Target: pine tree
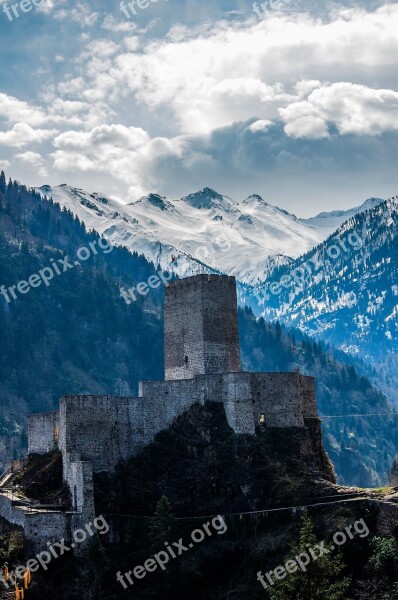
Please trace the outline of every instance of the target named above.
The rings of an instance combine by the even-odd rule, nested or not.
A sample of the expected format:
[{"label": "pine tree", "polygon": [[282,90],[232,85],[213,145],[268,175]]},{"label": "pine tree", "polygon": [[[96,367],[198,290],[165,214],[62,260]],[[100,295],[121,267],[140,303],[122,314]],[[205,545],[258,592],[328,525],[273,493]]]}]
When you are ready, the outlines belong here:
[{"label": "pine tree", "polygon": [[10,178],[8,183],[6,193],[7,191],[7,198],[9,201],[13,199],[12,197],[13,189],[13,184],[11,178]]},{"label": "pine tree", "polygon": [[148,535],[151,545],[156,552],[163,549],[165,542],[169,542],[174,528],[175,518],[172,511],[172,507],[167,497],[163,495],[157,504],[153,519],[150,525]]},{"label": "pine tree", "polygon": [[[269,595],[272,600],[348,600],[346,595],[351,583],[350,578],[343,575],[344,566],[341,556],[326,553],[315,561],[313,560],[308,564],[306,572],[302,572],[299,568],[295,573],[288,573],[285,579],[276,581],[273,587],[268,588]],[[315,549],[319,541],[315,535],[311,518],[306,512],[302,519],[302,526],[298,542],[292,543],[291,554],[287,557],[288,561],[304,552],[308,553],[309,548]],[[314,551],[319,555],[319,550]]]},{"label": "pine tree", "polygon": [[1,191],[4,195],[6,191],[6,180],[4,171],[1,171],[0,176],[0,193]]}]

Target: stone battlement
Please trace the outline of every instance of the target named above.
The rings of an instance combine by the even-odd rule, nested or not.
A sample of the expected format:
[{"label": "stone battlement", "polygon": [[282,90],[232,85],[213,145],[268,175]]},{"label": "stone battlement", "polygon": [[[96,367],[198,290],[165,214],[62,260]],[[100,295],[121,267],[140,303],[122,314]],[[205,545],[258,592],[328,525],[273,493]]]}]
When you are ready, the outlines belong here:
[{"label": "stone battlement", "polygon": [[230,276],[213,274],[201,274],[189,277],[179,280],[174,280],[169,283],[168,287],[172,289],[175,288],[181,289],[180,288],[197,285],[200,282],[211,282],[215,281],[222,282],[228,282],[232,287],[236,287],[236,281],[234,276]]}]

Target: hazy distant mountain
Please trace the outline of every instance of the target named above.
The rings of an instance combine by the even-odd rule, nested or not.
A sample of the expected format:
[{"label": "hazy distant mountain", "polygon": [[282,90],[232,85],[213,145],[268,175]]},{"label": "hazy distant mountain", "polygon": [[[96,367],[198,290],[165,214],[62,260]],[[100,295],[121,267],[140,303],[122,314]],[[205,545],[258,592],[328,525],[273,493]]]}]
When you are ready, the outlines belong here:
[{"label": "hazy distant mountain", "polygon": [[373,208],[383,202],[383,199],[377,198],[370,198],[361,205],[352,209],[346,210],[347,211],[340,210],[328,212],[323,212],[314,217],[307,219],[300,219],[300,222],[317,227],[334,228],[336,229],[346,221],[357,214]]}]

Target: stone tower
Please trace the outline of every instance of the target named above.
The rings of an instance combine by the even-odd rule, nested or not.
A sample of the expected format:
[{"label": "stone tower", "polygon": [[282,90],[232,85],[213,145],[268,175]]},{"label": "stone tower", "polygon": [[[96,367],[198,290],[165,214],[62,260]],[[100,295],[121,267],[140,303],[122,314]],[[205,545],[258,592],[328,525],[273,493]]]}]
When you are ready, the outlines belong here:
[{"label": "stone tower", "polygon": [[237,309],[236,278],[222,275],[207,275],[203,274],[172,282],[166,289],[165,294],[164,325],[165,379],[170,380],[191,379],[198,375],[240,372],[240,358]]}]

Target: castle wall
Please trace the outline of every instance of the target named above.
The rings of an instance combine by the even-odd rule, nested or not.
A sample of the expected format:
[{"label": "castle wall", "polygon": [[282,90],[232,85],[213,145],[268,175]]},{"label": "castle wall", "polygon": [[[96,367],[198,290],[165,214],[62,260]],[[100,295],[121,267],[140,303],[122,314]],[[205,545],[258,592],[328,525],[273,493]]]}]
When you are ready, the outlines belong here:
[{"label": "castle wall", "polygon": [[72,498],[72,507],[75,512],[84,512],[87,520],[94,517],[94,494],[93,471],[93,466],[91,462],[83,461],[77,460],[79,461],[70,461],[68,464],[68,471],[66,479],[69,486]]},{"label": "castle wall", "polygon": [[204,342],[205,374],[238,372],[241,370],[238,325],[236,285],[235,277],[215,276],[210,276],[202,282],[201,296],[203,316],[203,336]]},{"label": "castle wall", "polygon": [[300,382],[300,375],[297,373],[251,373],[254,419],[257,426],[261,415],[265,416],[265,426],[270,427],[304,427],[304,422],[301,407]]},{"label": "castle wall", "polygon": [[201,297],[198,293],[199,282],[188,284],[188,280],[184,280],[177,285],[172,283],[165,289],[164,312],[164,340],[165,374],[166,380],[185,379],[192,379],[196,374],[204,373],[203,334],[203,319]]},{"label": "castle wall", "polygon": [[19,526],[24,527],[25,523],[25,513],[22,511],[17,509],[12,503],[12,499],[11,495],[0,493],[0,516],[2,517],[10,523]]},{"label": "castle wall", "polygon": [[33,453],[44,454],[56,448],[58,444],[56,437],[57,433],[56,428],[59,428],[59,414],[57,410],[52,412],[44,413],[37,413],[29,416],[28,425],[28,453]]},{"label": "castle wall", "polygon": [[304,418],[316,417],[318,416],[316,398],[315,379],[314,377],[304,376],[300,375],[300,385],[301,407],[302,412]]},{"label": "castle wall", "polygon": [[68,462],[79,460],[92,462],[94,471],[111,470],[121,460],[125,460],[147,443],[148,436],[146,432],[146,412],[141,399],[137,398],[87,395],[83,396],[67,396],[61,399],[60,406],[60,434],[59,445],[64,457],[64,472],[66,473]]},{"label": "castle wall", "polygon": [[141,382],[139,388],[139,393],[142,398],[143,413],[145,414],[145,431],[147,438],[147,443],[153,440],[156,434],[160,431],[170,426],[176,417],[180,415],[186,410],[196,403],[202,404],[207,401],[222,401],[222,375],[214,376],[199,376],[195,379],[168,381],[163,381]]},{"label": "castle wall", "polygon": [[165,380],[189,379],[201,374],[213,374],[227,372],[236,372],[240,370],[240,357],[237,312],[236,284],[233,277],[214,275],[199,275],[170,283],[165,292],[164,321]]},{"label": "castle wall", "polygon": [[[131,398],[104,396],[79,396],[63,397],[60,406],[60,433],[59,446],[63,453],[65,479],[76,478],[69,471],[69,465],[83,461],[92,462],[94,471],[111,470],[122,460],[126,460],[152,441],[158,432],[169,427],[177,417],[196,403],[220,402],[224,404],[228,422],[235,432],[253,435],[260,416],[264,414],[267,427],[304,427],[303,415],[308,416],[316,409],[313,398],[313,379],[303,378],[297,373],[228,373],[217,375],[199,375],[193,379],[144,382],[139,383],[139,398]],[[79,484],[72,483],[71,492],[75,484],[79,490]]]},{"label": "castle wall", "polygon": [[231,373],[223,376],[223,393],[222,398],[228,423],[237,434],[242,434],[255,435],[255,424],[253,412],[253,396],[251,376],[250,373]]},{"label": "castle wall", "polygon": [[47,541],[53,542],[59,541],[67,535],[67,514],[53,511],[31,511],[25,507],[18,506],[14,506],[12,498],[10,495],[3,493],[0,496],[0,515],[10,523],[22,527],[28,544],[34,552],[47,550]]},{"label": "castle wall", "polygon": [[68,537],[68,518],[66,514],[61,512],[47,511],[32,513],[27,512],[25,515],[24,530],[25,537],[34,551],[39,551],[48,550],[47,546],[47,542],[58,542],[62,539]]}]

